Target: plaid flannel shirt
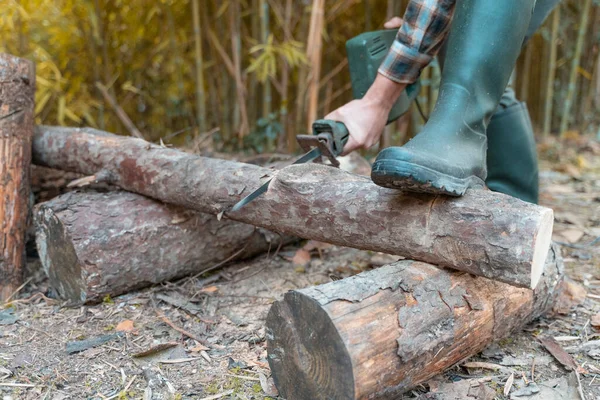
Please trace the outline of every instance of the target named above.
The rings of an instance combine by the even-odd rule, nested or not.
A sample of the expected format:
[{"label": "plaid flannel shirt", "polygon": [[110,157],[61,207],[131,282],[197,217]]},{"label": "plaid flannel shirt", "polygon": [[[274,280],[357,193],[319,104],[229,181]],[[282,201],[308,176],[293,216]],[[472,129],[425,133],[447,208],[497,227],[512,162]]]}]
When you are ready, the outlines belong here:
[{"label": "plaid flannel shirt", "polygon": [[456,0],[411,0],[404,14],[403,23],[389,52],[379,68],[379,73],[396,82],[409,84],[416,81],[424,67],[428,65],[440,49],[449,30]]}]

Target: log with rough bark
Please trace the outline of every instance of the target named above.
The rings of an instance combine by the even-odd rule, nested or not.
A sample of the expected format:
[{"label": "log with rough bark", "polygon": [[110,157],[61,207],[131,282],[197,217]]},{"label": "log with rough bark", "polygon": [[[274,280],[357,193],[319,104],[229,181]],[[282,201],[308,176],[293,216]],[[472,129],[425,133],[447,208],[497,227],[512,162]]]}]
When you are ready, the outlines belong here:
[{"label": "log with rough bark", "polygon": [[237,162],[201,157],[152,144],[139,139],[125,139],[95,135],[93,130],[41,126],[35,131],[33,151],[36,164],[92,175],[127,190],[188,208],[215,214],[221,214],[271,176],[275,175],[268,192],[238,211],[224,214],[228,218],[287,234],[357,248],[384,252],[448,267],[523,287],[535,287],[541,275],[550,244],[553,221],[552,210],[520,201],[505,195],[483,190],[474,190],[459,198],[404,193],[376,186],[370,179],[318,164],[289,166],[276,173],[270,169]]},{"label": "log with rough bark", "polygon": [[439,269],[425,263],[405,260],[345,279],[314,287],[290,292],[272,306],[266,321],[268,359],[275,382],[281,396],[288,399],[337,399],[341,400],[364,399],[397,399],[403,393],[466,358],[476,354],[493,341],[504,337],[550,309],[562,275],[562,259],[555,248],[549,252],[544,274],[535,291],[457,272]]},{"label": "log with rough bark", "polygon": [[84,302],[92,303],[100,301],[107,295],[115,296],[129,291],[191,274],[195,274],[228,261],[252,256],[270,250],[275,252],[281,240],[288,242],[292,239],[253,226],[229,220],[219,221],[215,216],[164,204],[136,194],[120,191],[102,193],[92,192],[70,192],[38,205],[34,214],[37,248],[44,269],[52,285],[61,297],[77,303]]},{"label": "log with rough bark", "polygon": [[22,283],[22,271],[24,263],[25,237],[29,207],[29,171],[31,160],[31,143],[34,126],[35,67],[32,62],[5,54],[0,54],[0,301],[8,299]]}]

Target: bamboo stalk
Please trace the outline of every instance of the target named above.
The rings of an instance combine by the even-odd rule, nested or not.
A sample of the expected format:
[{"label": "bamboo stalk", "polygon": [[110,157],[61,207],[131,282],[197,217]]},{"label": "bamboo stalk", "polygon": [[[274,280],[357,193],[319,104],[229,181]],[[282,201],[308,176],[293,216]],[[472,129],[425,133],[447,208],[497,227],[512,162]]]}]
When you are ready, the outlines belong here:
[{"label": "bamboo stalk", "polygon": [[203,67],[202,44],[200,18],[200,13],[198,0],[192,0],[193,26],[194,31],[195,53],[196,75],[196,88],[197,114],[196,116],[199,132],[206,132],[206,101],[204,91],[204,76]]},{"label": "bamboo stalk", "polygon": [[[290,68],[288,62],[284,59],[281,77],[281,85],[282,89],[280,111],[280,121],[282,129],[279,140],[278,147],[279,151],[285,149],[285,143],[289,133],[288,106],[289,100],[288,96],[289,92],[289,82]],[[282,25],[286,42],[293,39],[290,27],[291,26],[292,12],[292,0],[286,0],[286,4],[284,14],[284,20]]]},{"label": "bamboo stalk", "polygon": [[236,83],[237,101],[238,99],[237,106],[239,110],[240,122],[239,120],[238,145],[242,146],[243,139],[249,132],[249,126],[245,101],[245,91],[244,80],[242,75],[241,54],[241,48],[240,25],[241,25],[239,7],[239,0],[233,0],[229,6],[229,18],[231,33],[232,35],[231,40],[235,78]]},{"label": "bamboo stalk", "polygon": [[576,44],[575,53],[572,61],[567,93],[561,121],[560,130],[561,137],[566,132],[568,127],[573,100],[575,93],[577,78],[577,74],[579,66],[588,23],[590,8],[591,8],[592,0],[586,0],[581,11],[581,16]]},{"label": "bamboo stalk", "polygon": [[[294,113],[295,111],[295,125],[294,130],[288,130],[288,152],[294,152],[297,147],[293,131],[304,130],[303,121],[306,100],[308,76],[308,67],[304,65],[301,65],[298,72],[298,82],[296,88],[296,103]],[[300,23],[300,32],[298,37],[301,39],[307,37],[307,29],[309,28],[309,24],[305,18],[301,18]],[[308,56],[308,41],[306,50]],[[301,14],[304,17],[304,13]]]},{"label": "bamboo stalk", "polygon": [[121,122],[126,126],[131,135],[137,138],[144,138],[144,136],[135,125],[113,96],[109,92],[107,87],[98,82],[97,81],[96,86],[99,90],[103,96],[106,102],[108,102]]},{"label": "bamboo stalk", "polygon": [[309,100],[307,116],[307,130],[311,129],[312,122],[317,119],[319,96],[319,85],[322,55],[322,35],[324,19],[324,10],[325,0],[313,0],[311,14],[311,20],[309,32],[309,41],[307,47],[308,57],[311,70],[308,84],[309,96]]},{"label": "bamboo stalk", "polygon": [[551,128],[553,107],[554,89],[554,83],[556,76],[557,46],[558,48],[558,33],[560,22],[560,5],[556,7],[556,8],[553,14],[552,25],[551,29],[550,50],[549,70],[546,84],[543,129],[543,136],[546,137],[550,134]]},{"label": "bamboo stalk", "polygon": [[520,74],[521,82],[519,99],[524,102],[527,102],[528,98],[528,94],[530,82],[530,77],[532,58],[532,41],[530,41],[526,46],[524,59],[522,67],[522,74]]},{"label": "bamboo stalk", "polygon": [[[268,42],[269,32],[269,3],[265,0],[260,0],[260,11],[261,33],[261,40],[264,45]],[[263,84],[263,108],[262,117],[267,118],[271,114],[272,102],[272,93],[270,81],[268,78]]]}]

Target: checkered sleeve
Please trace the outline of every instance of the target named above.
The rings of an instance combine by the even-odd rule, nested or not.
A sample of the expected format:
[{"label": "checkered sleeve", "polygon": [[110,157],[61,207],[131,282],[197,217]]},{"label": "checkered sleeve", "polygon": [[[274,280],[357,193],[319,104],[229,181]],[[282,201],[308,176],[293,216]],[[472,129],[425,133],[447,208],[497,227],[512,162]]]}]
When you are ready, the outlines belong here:
[{"label": "checkered sleeve", "polygon": [[456,0],[411,0],[404,14],[403,23],[389,52],[379,68],[379,73],[398,83],[412,83],[416,81],[424,67],[428,65],[441,47],[449,29],[453,14]]}]

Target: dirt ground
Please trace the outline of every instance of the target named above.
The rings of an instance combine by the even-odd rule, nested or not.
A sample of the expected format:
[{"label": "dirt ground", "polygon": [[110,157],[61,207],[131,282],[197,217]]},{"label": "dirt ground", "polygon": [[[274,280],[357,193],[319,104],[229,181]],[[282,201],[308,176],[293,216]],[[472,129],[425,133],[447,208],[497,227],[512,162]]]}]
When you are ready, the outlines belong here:
[{"label": "dirt ground", "polygon": [[[30,259],[28,282],[12,302],[0,307],[0,394],[3,400],[18,399],[278,399],[267,364],[264,322],[270,305],[289,290],[323,283],[383,265],[397,259],[391,256],[310,242],[308,251],[297,251],[308,243],[302,242],[275,253],[236,263],[212,274],[165,284],[114,298],[106,298],[102,304],[71,308],[54,299],[37,259]],[[542,204],[555,210],[555,241],[561,244],[568,275],[587,289],[587,294],[574,291],[573,297],[581,296],[582,303],[563,315],[540,319],[510,337],[493,344],[480,354],[455,366],[430,382],[404,395],[404,399],[580,399],[600,399],[600,329],[600,276],[600,144],[576,136],[564,142],[551,142],[540,145]],[[547,352],[536,338],[547,335],[555,337],[560,345],[574,357],[579,367],[577,372],[571,372]],[[86,349],[75,347],[83,344],[96,344]]]}]

